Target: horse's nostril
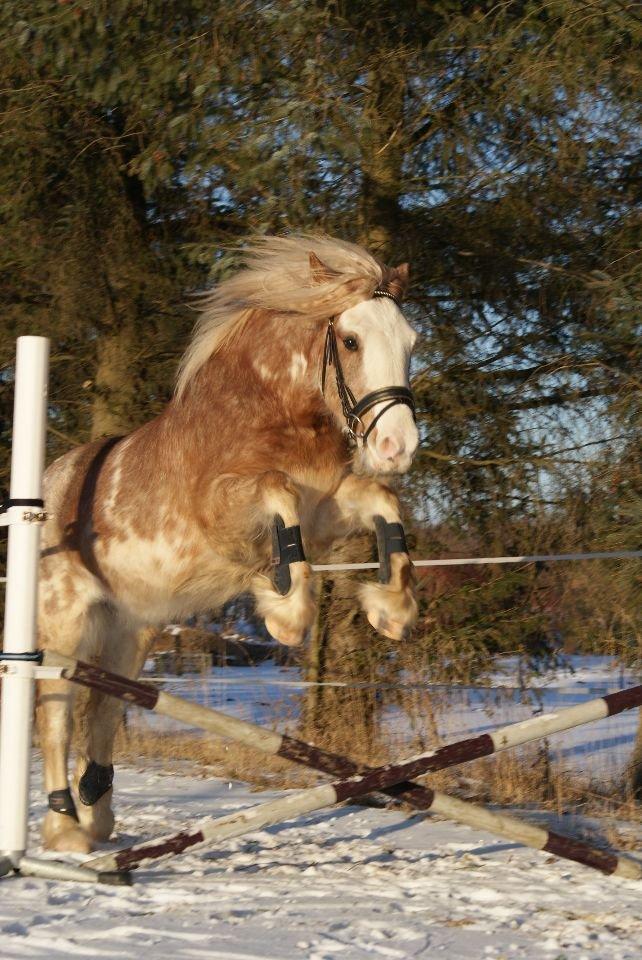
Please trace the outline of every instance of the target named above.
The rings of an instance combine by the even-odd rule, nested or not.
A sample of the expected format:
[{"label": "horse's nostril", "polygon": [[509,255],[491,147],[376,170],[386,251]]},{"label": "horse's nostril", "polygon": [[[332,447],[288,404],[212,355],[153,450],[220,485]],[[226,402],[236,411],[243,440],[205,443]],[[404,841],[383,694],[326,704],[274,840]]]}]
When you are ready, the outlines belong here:
[{"label": "horse's nostril", "polygon": [[380,456],[384,459],[393,460],[403,452],[403,445],[393,437],[384,437],[377,445],[377,449]]}]

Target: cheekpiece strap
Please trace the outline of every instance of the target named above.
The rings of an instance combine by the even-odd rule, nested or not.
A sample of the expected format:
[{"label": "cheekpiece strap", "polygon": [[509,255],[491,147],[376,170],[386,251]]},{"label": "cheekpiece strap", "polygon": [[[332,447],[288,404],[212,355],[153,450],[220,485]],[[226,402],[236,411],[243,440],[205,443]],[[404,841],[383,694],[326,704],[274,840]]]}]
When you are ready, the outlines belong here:
[{"label": "cheekpiece strap", "polygon": [[[397,404],[403,404],[409,407],[416,419],[414,398],[412,392],[408,387],[400,386],[383,387],[366,395],[358,402],[345,380],[340,358],[334,322],[335,317],[329,319],[326,332],[321,373],[321,393],[325,394],[328,367],[334,367],[336,387],[343,415],[346,422],[348,434],[353,442],[365,444],[377,422],[389,409]],[[363,421],[363,415],[375,405],[387,401],[387,405],[374,418],[366,430]],[[373,297],[383,297],[391,299],[400,307],[400,302],[396,296],[389,291],[378,288],[373,292]]]},{"label": "cheekpiece strap", "polygon": [[341,405],[343,414],[346,420],[350,434],[356,438],[356,429],[359,425],[359,421],[352,412],[356,404],[356,400],[352,392],[346,383],[339,355],[338,347],[334,325],[334,318],[330,318],[328,325],[325,342],[322,375],[322,393],[325,393],[326,374],[328,366],[333,366],[335,371],[335,378],[337,390]]}]

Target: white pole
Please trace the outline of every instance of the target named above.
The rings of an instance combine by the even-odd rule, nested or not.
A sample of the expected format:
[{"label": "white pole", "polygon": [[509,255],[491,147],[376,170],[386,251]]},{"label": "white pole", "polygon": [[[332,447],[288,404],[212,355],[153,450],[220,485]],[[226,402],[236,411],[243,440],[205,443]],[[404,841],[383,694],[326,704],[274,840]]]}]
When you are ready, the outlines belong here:
[{"label": "white pole", "polygon": [[[6,517],[9,529],[3,651],[7,653],[28,653],[36,650],[37,585],[41,524],[35,516],[43,511],[36,504],[42,497],[47,405],[47,387],[49,340],[41,337],[23,336],[17,342],[10,492],[10,501],[36,501],[35,505],[23,504],[9,505]],[[34,663],[20,661],[14,665],[19,669],[3,677],[0,719],[0,852],[17,868],[27,847],[30,760],[33,718],[34,684]]]}]

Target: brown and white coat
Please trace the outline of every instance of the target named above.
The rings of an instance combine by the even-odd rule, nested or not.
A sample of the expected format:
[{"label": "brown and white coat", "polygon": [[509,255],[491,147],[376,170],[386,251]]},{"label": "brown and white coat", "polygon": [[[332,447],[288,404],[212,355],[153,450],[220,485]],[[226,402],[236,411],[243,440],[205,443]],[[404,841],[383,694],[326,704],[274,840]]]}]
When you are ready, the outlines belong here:
[{"label": "brown and white coat", "polygon": [[[271,573],[272,529],[277,515],[287,528],[299,525],[308,557],[355,529],[374,529],[376,516],[392,524],[400,522],[398,496],[376,476],[404,472],[410,465],[418,438],[412,410],[395,404],[380,417],[364,445],[351,447],[332,375],[321,393],[321,371],[327,322],[333,316],[344,376],[357,398],[386,385],[408,386],[409,360],[416,337],[394,299],[372,295],[383,288],[401,299],[407,280],[407,267],[385,268],[362,248],[325,237],[302,236],[258,239],[247,248],[243,268],[203,298],[201,317],[180,369],[175,397],[161,415],[125,437],[96,441],[68,453],[48,468],[45,484],[46,507],[53,517],[45,526],[40,595],[40,644],[64,654],[94,660],[106,669],[133,677],[140,671],[147,649],[148,626],[218,607],[232,596],[250,590],[271,634],[285,644],[301,643],[315,616],[315,597],[307,561],[290,564],[291,587],[285,595],[277,590]],[[113,827],[109,770],[113,740],[121,716],[117,703],[93,692],[88,707],[87,744],[75,770],[81,796],[92,800],[72,808],[67,772],[71,726],[71,695],[66,681],[43,681],[38,709],[47,792],[59,801],[47,814],[43,836],[50,848],[84,850],[109,836]],[[392,554],[390,582],[359,585],[359,599],[372,626],[390,638],[402,639],[416,619],[413,579],[407,553]],[[367,423],[381,411],[375,406],[366,416]]]}]

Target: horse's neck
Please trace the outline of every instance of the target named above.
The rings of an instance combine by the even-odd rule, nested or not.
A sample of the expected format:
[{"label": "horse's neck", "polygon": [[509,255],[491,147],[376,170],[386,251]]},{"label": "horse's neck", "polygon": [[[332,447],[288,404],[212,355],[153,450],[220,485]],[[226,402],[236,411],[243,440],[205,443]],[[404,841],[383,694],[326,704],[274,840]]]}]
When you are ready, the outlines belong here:
[{"label": "horse's neck", "polygon": [[230,421],[234,426],[238,445],[252,446],[269,431],[289,430],[293,427],[310,431],[310,444],[315,443],[315,432],[340,436],[340,431],[334,422],[320,391],[320,370],[323,347],[323,332],[311,324],[289,322],[267,316],[250,322],[207,360],[179,401],[169,406],[168,414],[172,427],[169,434],[186,446],[208,449],[218,447]]},{"label": "horse's neck", "polygon": [[272,390],[276,395],[296,397],[299,402],[306,398],[319,404],[323,403],[319,390],[323,335],[317,325],[303,321],[284,320],[274,316],[258,316],[245,329],[239,345],[238,356],[241,369],[261,392]]},{"label": "horse's neck", "polygon": [[320,369],[322,349],[322,334],[312,324],[288,322],[275,317],[260,316],[245,325],[238,337],[233,337],[206,362],[199,375],[198,387],[191,396],[192,402],[208,408],[222,395],[234,400],[241,400],[243,405],[273,415],[281,405],[287,413],[288,419],[321,415],[326,409],[320,390]]}]

